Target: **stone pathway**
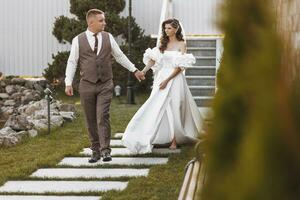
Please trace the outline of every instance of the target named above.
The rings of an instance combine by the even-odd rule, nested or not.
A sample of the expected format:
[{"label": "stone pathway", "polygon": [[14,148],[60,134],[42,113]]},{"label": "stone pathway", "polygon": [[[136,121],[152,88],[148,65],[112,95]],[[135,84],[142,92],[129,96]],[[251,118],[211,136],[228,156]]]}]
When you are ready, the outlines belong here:
[{"label": "stone pathway", "polygon": [[[125,177],[146,177],[149,172],[149,168],[154,165],[165,164],[168,162],[168,157],[156,157],[160,155],[167,155],[173,153],[180,153],[180,149],[174,150],[170,150],[166,148],[162,148],[154,149],[153,154],[147,155],[146,157],[142,155],[132,155],[127,149],[123,147],[120,139],[112,139],[111,142],[113,158],[111,162],[104,162],[100,161],[92,164],[87,162],[91,154],[91,150],[85,147],[80,153],[80,157],[67,157],[60,161],[55,168],[45,168],[39,169],[29,176],[28,180],[13,181],[9,181],[0,187],[0,193],[5,193],[5,195],[0,195],[0,200],[85,200],[98,200],[102,197],[92,196],[73,196],[82,192],[88,193],[103,192],[111,190],[122,190],[126,188],[128,183],[127,181],[120,181]],[[106,178],[113,178],[114,181],[110,181],[94,180],[97,179],[103,179]],[[115,137],[121,138],[123,133],[118,133]],[[156,155],[157,156],[149,157],[152,155]],[[65,195],[61,195],[63,192]],[[71,196],[66,195],[71,194]]]}]

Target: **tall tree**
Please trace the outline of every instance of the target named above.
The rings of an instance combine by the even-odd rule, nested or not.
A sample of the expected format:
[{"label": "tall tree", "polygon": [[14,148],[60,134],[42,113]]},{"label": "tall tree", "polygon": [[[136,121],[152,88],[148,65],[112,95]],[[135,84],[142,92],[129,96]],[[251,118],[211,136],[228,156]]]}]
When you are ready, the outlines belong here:
[{"label": "tall tree", "polygon": [[[120,38],[123,42],[121,48],[126,54],[128,47],[128,23],[129,17],[121,17],[120,14],[125,8],[125,0],[70,0],[70,11],[76,18],[69,18],[65,16],[60,16],[55,20],[53,34],[60,43],[71,43],[73,38],[80,33],[86,30],[87,26],[85,17],[88,10],[92,8],[97,8],[105,12],[107,26],[106,31],[110,32],[116,37]],[[144,31],[137,25],[134,18],[132,18],[131,28],[132,46],[130,59],[138,68],[142,68],[142,53],[145,49],[154,44],[150,37],[144,35]],[[64,77],[69,51],[65,52],[60,52],[53,57],[54,60],[45,71],[43,75],[51,82],[57,80],[61,83],[63,83]],[[113,64],[114,82],[126,88],[128,71],[115,62]],[[146,80],[140,83],[139,87],[144,89],[150,86],[151,82],[151,74],[149,73]],[[79,75],[77,72],[74,82],[79,83]]]}]

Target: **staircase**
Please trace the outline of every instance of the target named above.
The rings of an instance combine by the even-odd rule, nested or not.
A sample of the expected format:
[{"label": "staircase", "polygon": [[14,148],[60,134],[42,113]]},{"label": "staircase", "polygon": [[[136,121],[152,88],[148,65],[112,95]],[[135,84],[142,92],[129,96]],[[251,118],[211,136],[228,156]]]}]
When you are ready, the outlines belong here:
[{"label": "staircase", "polygon": [[218,57],[217,50],[217,39],[193,38],[188,38],[187,43],[187,48],[188,46],[187,52],[192,54],[196,57],[196,62],[193,68],[186,69],[185,74],[187,83],[196,103],[200,108],[202,107],[206,108],[210,107],[215,93],[216,88],[215,83],[216,78],[217,58]]}]

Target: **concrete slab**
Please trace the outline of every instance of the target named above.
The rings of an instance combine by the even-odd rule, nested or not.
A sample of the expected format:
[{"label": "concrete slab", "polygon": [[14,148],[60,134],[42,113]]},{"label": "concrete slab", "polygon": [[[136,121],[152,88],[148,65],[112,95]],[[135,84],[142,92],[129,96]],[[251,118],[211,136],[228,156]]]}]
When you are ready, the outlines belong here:
[{"label": "concrete slab", "polygon": [[123,146],[122,141],[118,139],[111,139],[110,144],[110,146]]},{"label": "concrete slab", "polygon": [[91,196],[46,196],[38,195],[34,196],[28,195],[0,195],[0,199],[3,200],[101,200],[101,197]]},{"label": "concrete slab", "polygon": [[68,158],[64,158],[58,165],[62,165],[78,167],[79,166],[88,166],[107,165],[126,165],[130,166],[135,165],[150,165],[165,164],[168,162],[168,158],[147,157],[143,158],[139,157],[113,157],[112,160],[113,161],[107,162],[98,161],[97,163],[89,163],[88,160],[90,158],[86,157],[66,157]]},{"label": "concrete slab", "polygon": [[17,192],[26,193],[34,193],[41,194],[50,192],[53,193],[64,193],[73,192],[77,193],[84,192],[104,192],[110,190],[124,190],[127,186],[128,182],[110,181],[8,181],[0,188],[0,192],[10,192],[19,193]]},{"label": "concrete slab", "polygon": [[117,138],[122,138],[123,137],[123,133],[115,133],[114,137]]},{"label": "concrete slab", "polygon": [[130,177],[147,176],[149,172],[149,169],[104,169],[82,168],[78,169],[72,168],[49,168],[44,169],[40,169],[33,173],[30,177],[47,178],[100,178],[106,178],[110,177],[114,178],[119,177]]},{"label": "concrete slab", "polygon": [[[137,155],[133,153],[132,153],[126,148],[111,148],[112,152],[111,153],[112,156],[119,155],[125,155],[123,156],[132,155]],[[160,154],[167,154],[178,153],[182,152],[179,150],[181,149],[171,150],[167,148],[154,148],[153,151],[153,153]],[[89,148],[84,148],[82,152],[80,152],[81,155],[90,156],[91,156],[92,152],[93,151]]]}]

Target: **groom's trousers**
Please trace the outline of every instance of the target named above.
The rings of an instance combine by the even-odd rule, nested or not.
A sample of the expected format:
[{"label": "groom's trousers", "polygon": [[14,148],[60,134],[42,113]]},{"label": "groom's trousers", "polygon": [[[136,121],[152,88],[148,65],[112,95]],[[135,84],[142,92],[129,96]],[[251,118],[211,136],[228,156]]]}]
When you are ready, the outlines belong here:
[{"label": "groom's trousers", "polygon": [[92,151],[99,151],[100,149],[101,154],[108,152],[111,153],[110,144],[111,133],[110,122],[110,116],[109,111],[114,89],[113,81],[111,79],[104,82],[98,81],[97,83],[93,83],[85,80],[81,80],[79,85],[79,89],[81,104],[84,110],[87,127]]}]

